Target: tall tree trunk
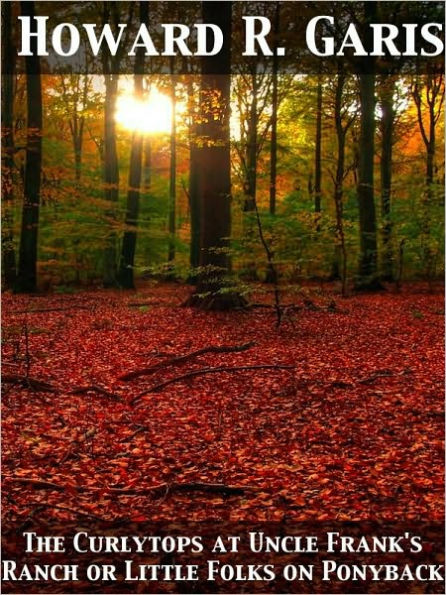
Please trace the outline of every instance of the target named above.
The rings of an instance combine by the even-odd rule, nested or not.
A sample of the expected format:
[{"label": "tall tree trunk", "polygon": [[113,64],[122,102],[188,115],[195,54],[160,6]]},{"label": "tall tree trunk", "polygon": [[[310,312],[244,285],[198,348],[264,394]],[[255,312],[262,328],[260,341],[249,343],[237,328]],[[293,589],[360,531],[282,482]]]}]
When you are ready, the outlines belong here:
[{"label": "tall tree trunk", "polygon": [[314,192],[314,211],[316,215],[316,230],[319,231],[320,227],[319,221],[321,209],[321,190],[322,168],[321,164],[322,136],[322,82],[321,75],[319,75],[317,84],[316,105],[316,124],[315,147],[315,169]]},{"label": "tall tree trunk", "polygon": [[190,256],[190,266],[194,269],[199,266],[200,248],[200,208],[198,190],[199,164],[197,147],[192,142],[190,150],[190,161],[189,184],[189,190],[188,188],[190,207],[191,235]]},{"label": "tall tree trunk", "polygon": [[[256,211],[257,177],[258,124],[258,81],[255,71],[251,74],[252,86],[252,97],[249,114],[246,153],[246,167],[244,183],[244,189],[243,212],[248,215],[244,220],[244,237],[247,244],[247,253],[252,254],[253,245],[256,243],[256,237],[255,222],[252,216]],[[248,279],[253,280],[257,279],[257,270],[255,258],[248,258],[246,265],[245,275]]]},{"label": "tall tree trunk", "polygon": [[170,166],[169,189],[169,202],[168,225],[169,238],[168,243],[168,262],[170,263],[174,261],[175,257],[175,245],[176,223],[176,82],[172,67],[171,99],[172,105],[170,147]]},{"label": "tall tree trunk", "polygon": [[109,226],[104,253],[104,262],[103,281],[104,287],[110,288],[118,286],[117,277],[117,234],[115,226],[116,220],[116,208],[119,198],[119,172],[116,142],[116,135],[115,114],[118,86],[118,75],[112,74],[105,74],[105,84],[106,92],[105,96],[104,117],[105,126],[104,133],[104,183],[105,187],[104,191],[105,199],[108,205],[106,214],[108,227]]},{"label": "tall tree trunk", "polygon": [[[376,219],[374,196],[374,146],[375,124],[375,75],[373,71],[373,58],[363,58],[365,69],[359,76],[360,106],[361,104],[360,125],[358,182],[357,192],[359,209],[360,257],[357,284],[357,289],[366,290],[375,290],[381,287],[378,279],[377,264],[377,242]],[[375,22],[377,12],[376,1],[364,2],[365,17],[366,23]],[[367,30],[367,34],[365,38],[366,47],[372,47],[371,31]]]},{"label": "tall tree trunk", "polygon": [[14,92],[13,88],[14,82],[14,74],[13,67],[15,60],[15,52],[11,32],[11,5],[8,1],[2,4],[2,73],[1,77],[2,87],[1,99],[2,105],[2,227],[1,243],[2,247],[2,269],[5,287],[13,288],[16,280],[16,267],[13,228],[13,208],[14,204],[13,181],[14,159],[13,108]]},{"label": "tall tree trunk", "polygon": [[380,164],[381,176],[381,199],[382,233],[383,248],[382,257],[382,278],[387,281],[392,281],[394,276],[393,269],[392,233],[391,210],[392,172],[392,158],[393,140],[394,114],[393,98],[395,86],[393,78],[389,77],[385,77],[380,87],[381,119],[381,160]]},{"label": "tall tree trunk", "polygon": [[[24,181],[24,200],[23,204],[18,273],[16,284],[16,291],[21,292],[32,292],[37,290],[37,258],[40,197],[42,154],[42,96],[40,70],[40,59],[37,54],[37,46],[36,39],[34,36],[31,41],[31,51],[33,55],[25,57],[26,69],[27,93],[27,130],[26,161]],[[33,27],[34,21],[34,2],[21,2],[21,9],[22,15],[30,17]]]},{"label": "tall tree trunk", "polygon": [[257,76],[254,72],[251,77],[252,81],[252,99],[250,109],[247,144],[245,181],[244,184],[244,195],[245,195],[243,207],[244,212],[251,212],[255,210],[256,202],[257,170],[257,139],[258,117],[257,105],[258,85]]},{"label": "tall tree trunk", "polygon": [[197,116],[195,103],[193,83],[190,76],[188,78],[187,86],[188,106],[188,112],[190,117],[189,134],[189,170],[188,197],[190,213],[190,227],[191,231],[190,240],[190,266],[192,270],[190,277],[191,282],[196,280],[194,270],[199,266],[200,244],[200,218],[198,188],[199,165],[197,147],[198,134],[197,121]]},{"label": "tall tree trunk", "polygon": [[[129,184],[127,196],[126,213],[125,223],[126,229],[123,237],[119,270],[118,277],[120,286],[125,289],[134,289],[134,265],[137,237],[137,230],[139,210],[140,192],[142,170],[143,136],[139,131],[135,130],[133,134],[130,160],[129,177]],[[143,95],[144,53],[143,48],[138,48],[135,59],[134,76],[134,90],[135,98],[141,100]],[[140,23],[147,23],[148,19],[148,2],[140,1]]]},{"label": "tall tree trunk", "polygon": [[346,134],[349,127],[353,122],[352,118],[344,127],[342,121],[342,112],[344,92],[345,78],[345,74],[338,74],[335,96],[335,123],[337,143],[337,158],[336,171],[334,181],[334,197],[336,220],[336,261],[341,263],[340,271],[340,276],[342,284],[342,295],[345,296],[347,291],[347,254],[345,242],[345,235],[343,221],[343,186],[345,175],[345,148]]},{"label": "tall tree trunk", "polygon": [[[277,135],[278,113],[278,75],[279,63],[277,54],[275,50],[273,58],[272,73],[271,120],[271,136],[270,159],[270,176],[269,199],[269,210],[271,215],[275,215],[276,209],[277,183]],[[280,4],[276,2],[274,31],[276,36],[275,43],[276,50],[278,43],[277,37],[280,26]]]},{"label": "tall tree trunk", "polygon": [[203,2],[203,22],[212,22],[221,28],[224,40],[223,48],[217,56],[202,57],[202,74],[200,99],[201,121],[198,132],[200,141],[197,150],[197,157],[200,164],[199,189],[201,219],[200,224],[200,272],[196,293],[188,300],[187,304],[209,309],[228,309],[245,304],[244,300],[235,292],[228,289],[228,274],[230,270],[229,240],[231,232],[231,190],[230,167],[230,72],[231,8],[231,2],[219,3],[217,10],[214,2]]}]

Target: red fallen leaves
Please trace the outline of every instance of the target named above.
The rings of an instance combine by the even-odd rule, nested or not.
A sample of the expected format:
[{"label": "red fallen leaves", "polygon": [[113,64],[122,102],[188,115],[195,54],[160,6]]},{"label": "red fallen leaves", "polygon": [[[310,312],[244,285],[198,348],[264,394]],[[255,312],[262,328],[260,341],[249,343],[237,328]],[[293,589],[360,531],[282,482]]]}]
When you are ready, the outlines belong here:
[{"label": "red fallen leaves", "polygon": [[[276,331],[272,310],[260,309],[247,313],[208,313],[178,307],[178,287],[145,288],[139,297],[149,307],[131,307],[136,298],[120,292],[92,292],[41,298],[5,295],[3,313],[5,373],[24,374],[26,369],[24,337],[20,334],[25,317],[28,323],[30,374],[61,389],[55,394],[36,392],[22,385],[5,387],[3,418],[3,470],[5,477],[26,478],[68,487],[64,490],[38,489],[15,482],[5,482],[3,512],[6,521],[29,514],[42,505],[59,518],[74,518],[73,510],[107,519],[253,519],[260,520],[359,519],[440,519],[443,515],[443,354],[442,297],[417,293],[359,296],[339,301],[340,312],[302,310]],[[194,492],[167,492],[163,495],[112,493],[109,488],[136,490],[164,483],[206,482],[259,488],[241,495]],[[119,376],[212,345],[240,345],[252,341],[257,345],[241,353],[208,353],[187,362],[180,370],[166,367],[151,375],[123,383]],[[207,367],[259,365],[263,364],[292,365],[290,370],[258,370],[198,376],[165,387],[160,393],[148,393],[136,406],[129,405],[135,395],[180,373]],[[122,398],[119,402],[92,390],[79,394],[70,394],[75,387],[97,386]],[[37,310],[26,315],[22,310]]]}]

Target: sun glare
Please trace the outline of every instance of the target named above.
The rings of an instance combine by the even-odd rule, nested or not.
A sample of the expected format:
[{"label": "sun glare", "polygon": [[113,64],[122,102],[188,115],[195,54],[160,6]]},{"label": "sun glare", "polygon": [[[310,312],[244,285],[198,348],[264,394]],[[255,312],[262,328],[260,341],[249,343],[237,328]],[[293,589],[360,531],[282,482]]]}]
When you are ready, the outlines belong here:
[{"label": "sun glare", "polygon": [[170,133],[171,129],[172,103],[169,97],[159,92],[158,90],[152,89],[147,99],[143,100],[138,100],[132,95],[126,94],[119,97],[117,103],[117,107],[115,116],[116,122],[127,129],[134,131],[138,131],[145,134],[151,134]]}]

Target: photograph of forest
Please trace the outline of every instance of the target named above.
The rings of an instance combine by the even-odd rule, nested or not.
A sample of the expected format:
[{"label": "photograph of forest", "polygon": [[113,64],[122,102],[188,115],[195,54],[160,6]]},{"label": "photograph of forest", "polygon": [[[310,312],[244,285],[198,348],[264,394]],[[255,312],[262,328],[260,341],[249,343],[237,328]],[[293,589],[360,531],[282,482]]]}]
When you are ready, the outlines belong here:
[{"label": "photograph of forest", "polygon": [[[26,530],[44,534],[111,526],[128,535],[150,525],[166,532],[177,530],[235,532],[235,527],[308,527],[314,532],[351,523],[361,533],[368,522],[388,531],[418,533],[428,524],[436,564],[443,564],[444,495],[444,54],[434,55],[438,42],[417,37],[423,23],[444,22],[443,2],[180,2],[140,1],[48,2],[2,1],[1,139],[2,143],[2,512],[4,557],[23,561],[21,534]],[[78,580],[35,580],[17,570],[5,578],[6,593],[378,592],[443,593],[441,582],[381,583],[364,592],[343,582],[277,582],[257,577],[242,588],[239,581],[183,582]],[[387,22],[407,36],[383,45],[406,50],[390,58],[373,51],[372,23]],[[193,23],[213,23],[222,33],[222,50],[198,56],[196,47],[210,42]],[[329,15],[314,39],[321,56],[310,55],[305,45],[307,23],[314,15]],[[252,23],[253,31],[269,28],[248,53],[244,35]],[[153,555],[151,563],[174,564],[177,557]],[[28,51],[19,31],[31,22]],[[182,35],[161,23],[185,23]],[[76,40],[75,30],[81,30],[79,52],[69,52]],[[58,35],[51,33],[60,22],[73,24]],[[141,24],[151,33],[134,42]],[[46,40],[38,43],[37,27],[45,28]],[[351,56],[360,43],[365,52],[359,59]],[[97,40],[105,24],[110,35]],[[359,33],[345,34],[351,22]]]}]

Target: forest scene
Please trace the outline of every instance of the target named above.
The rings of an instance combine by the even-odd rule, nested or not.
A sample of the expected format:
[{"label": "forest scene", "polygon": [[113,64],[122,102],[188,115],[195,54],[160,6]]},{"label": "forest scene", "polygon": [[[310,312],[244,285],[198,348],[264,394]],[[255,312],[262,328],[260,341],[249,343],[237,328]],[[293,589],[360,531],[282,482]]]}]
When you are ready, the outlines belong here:
[{"label": "forest scene", "polygon": [[[397,61],[384,71],[376,58],[365,58],[363,72],[343,60],[300,73],[295,57],[234,60],[242,11],[268,17],[272,27],[267,40],[271,48],[305,33],[283,29],[305,10],[317,10],[305,2],[64,2],[60,14],[87,23],[110,23],[115,34],[119,23],[129,23],[116,54],[86,55],[81,68],[58,68],[37,54],[18,58],[17,16],[54,15],[46,2],[2,2],[2,469],[2,519],[8,537],[19,527],[53,528],[71,524],[179,522],[280,523],[322,522],[441,523],[444,518],[444,66],[415,67]],[[131,63],[126,52],[132,44],[131,25],[187,21],[217,24],[224,33],[224,49],[213,57],[162,56],[152,63],[139,46]],[[27,584],[27,592],[218,592],[217,587],[140,584],[103,587],[102,582],[72,585],[48,582]],[[319,14],[346,15],[361,27],[380,20],[383,2],[331,2]],[[400,19],[444,20],[444,5],[434,2],[402,2]],[[253,592],[313,592],[300,585],[276,591],[263,582]],[[319,585],[317,592],[353,592],[331,585]],[[5,592],[22,593],[23,585],[9,582]],[[441,585],[428,585],[414,592],[442,592]],[[237,585],[219,587],[237,593]]]}]

